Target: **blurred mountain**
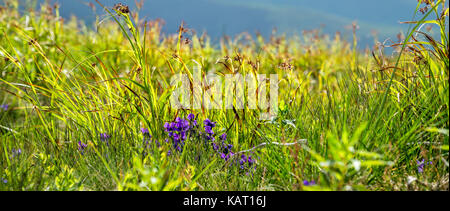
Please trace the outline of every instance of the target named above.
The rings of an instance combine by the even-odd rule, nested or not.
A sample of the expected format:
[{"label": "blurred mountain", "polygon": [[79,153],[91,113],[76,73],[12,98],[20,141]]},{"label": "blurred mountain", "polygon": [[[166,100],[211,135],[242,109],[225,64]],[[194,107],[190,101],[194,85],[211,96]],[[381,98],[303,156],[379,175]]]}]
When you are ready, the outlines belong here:
[{"label": "blurred mountain", "polygon": [[[373,44],[373,35],[375,31],[380,41],[389,37],[394,39],[397,33],[407,31],[407,26],[399,23],[401,21],[406,21],[411,19],[415,8],[417,4],[417,0],[379,0],[375,1],[369,0],[310,0],[145,0],[140,15],[148,19],[162,18],[166,22],[163,32],[168,33],[175,33],[182,20],[186,23],[188,28],[192,28],[199,32],[206,31],[215,41],[224,34],[233,35],[246,31],[254,35],[257,31],[266,37],[272,33],[272,29],[276,27],[278,33],[298,33],[302,31],[320,28],[322,32],[333,34],[337,31],[344,33],[347,37],[351,37],[351,25],[355,20],[359,27],[358,36],[363,47]],[[95,20],[95,13],[88,5],[89,1],[97,6],[97,15],[103,14],[101,9],[95,0],[59,0],[61,14],[66,18],[73,14],[89,23]],[[110,7],[119,2],[129,5],[134,10],[135,0],[99,0],[105,5]]]}]

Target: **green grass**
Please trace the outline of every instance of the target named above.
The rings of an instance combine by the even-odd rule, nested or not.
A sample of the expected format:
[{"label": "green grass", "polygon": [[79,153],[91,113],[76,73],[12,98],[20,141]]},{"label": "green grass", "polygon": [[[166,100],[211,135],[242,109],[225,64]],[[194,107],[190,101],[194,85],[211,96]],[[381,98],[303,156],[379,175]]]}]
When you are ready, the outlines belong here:
[{"label": "green grass", "polygon": [[[5,0],[0,9],[0,105],[8,105],[7,109],[0,108],[0,190],[448,190],[449,101],[448,10],[442,9],[443,1],[432,4],[425,15],[415,11],[406,41],[393,47],[399,52],[389,56],[383,54],[384,49],[362,52],[357,50],[357,42],[349,43],[339,37],[317,36],[310,34],[294,37],[280,37],[248,39],[244,36],[222,40],[219,47],[213,47],[208,37],[189,32],[163,36],[159,21],[143,22],[136,13],[124,14],[109,8],[109,17],[99,17],[95,29],[89,28],[76,19],[61,20],[57,8],[44,4],[40,11],[28,10],[19,12],[17,0]],[[261,109],[177,110],[171,107],[169,97],[175,87],[170,86],[170,77],[179,73],[191,75],[198,62],[204,75],[213,71],[220,75],[232,73],[251,74],[278,74],[279,82],[278,115],[271,120],[260,120]],[[217,141],[222,133],[227,133],[226,144],[233,144],[233,153],[256,148],[243,154],[252,156],[257,161],[253,166],[242,169],[234,163],[240,160],[240,153],[226,161],[206,143],[204,136],[189,134],[182,151],[177,153],[166,140],[168,136],[164,129],[164,123],[174,121],[176,117],[186,118],[189,113],[195,114],[202,132],[206,117],[218,123],[213,129]],[[441,41],[415,31],[425,21],[441,31]],[[147,137],[139,131],[147,127],[152,138],[146,146]],[[101,140],[100,133],[107,133],[111,138],[106,142]],[[423,158],[426,163],[420,173],[418,164]],[[315,181],[317,185],[305,186],[304,180]],[[282,63],[290,63],[294,68],[280,68]],[[79,141],[88,146],[83,150],[79,149]],[[188,45],[184,41],[185,36],[192,40]]]}]

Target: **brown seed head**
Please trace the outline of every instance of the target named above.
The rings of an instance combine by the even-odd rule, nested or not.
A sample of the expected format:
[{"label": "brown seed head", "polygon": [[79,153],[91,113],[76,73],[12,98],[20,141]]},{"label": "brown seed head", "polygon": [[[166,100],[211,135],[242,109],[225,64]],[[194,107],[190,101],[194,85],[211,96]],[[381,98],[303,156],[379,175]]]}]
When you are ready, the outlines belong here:
[{"label": "brown seed head", "polygon": [[113,8],[114,10],[119,11],[122,13],[127,14],[130,12],[129,9],[129,7],[128,6],[121,3],[117,3],[119,4],[115,4]]}]

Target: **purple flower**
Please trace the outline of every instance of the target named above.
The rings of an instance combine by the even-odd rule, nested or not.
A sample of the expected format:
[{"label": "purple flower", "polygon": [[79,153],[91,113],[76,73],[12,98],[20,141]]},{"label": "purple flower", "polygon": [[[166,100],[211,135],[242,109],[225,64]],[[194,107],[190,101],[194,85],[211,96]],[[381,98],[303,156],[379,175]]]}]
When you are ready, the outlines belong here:
[{"label": "purple flower", "polygon": [[205,132],[211,135],[212,135],[215,133],[211,130],[213,129],[209,126],[205,126]]},{"label": "purple flower", "polygon": [[165,131],[167,132],[171,131],[171,127],[169,123],[167,121],[164,125]]},{"label": "purple flower", "polygon": [[425,160],[423,159],[420,161],[416,161],[418,166],[418,173],[423,173],[424,166],[425,164],[424,165]]},{"label": "purple flower", "polygon": [[204,120],[205,128],[207,126],[213,128],[215,127],[216,123],[217,122],[212,122],[211,120],[207,119]]},{"label": "purple flower", "polygon": [[179,142],[180,141],[180,137],[177,133],[173,133],[172,136],[175,142]]},{"label": "purple flower", "polygon": [[190,113],[187,117],[187,119],[191,121],[194,120],[195,116],[194,114]]},{"label": "purple flower", "polygon": [[[220,153],[221,153],[221,158],[225,160],[226,161],[228,161],[234,154],[231,150],[233,146],[232,144],[227,144],[225,143],[226,139],[226,132],[219,137],[222,141],[223,142],[219,145],[213,142],[213,146],[214,150]],[[211,128],[211,126],[215,126],[215,123],[207,122],[210,120],[206,119],[208,120],[205,120],[205,125],[206,139],[214,141],[215,140],[213,136],[212,135],[214,134]],[[242,163],[241,165],[247,161],[246,159],[243,160],[238,162]]]},{"label": "purple flower", "polygon": [[147,146],[149,141],[150,139],[151,141],[152,136],[150,134],[148,129],[146,128],[141,128],[141,131],[144,137],[143,138],[143,144]]},{"label": "purple flower", "polygon": [[212,120],[206,119],[204,121],[204,127],[206,135],[204,136],[206,136],[206,140],[214,141],[215,140],[214,135],[214,131],[212,130],[215,126],[215,122],[210,121]]},{"label": "purple flower", "polygon": [[100,133],[100,139],[102,142],[106,142],[106,144],[109,148],[109,139],[112,137],[106,133]]},{"label": "purple flower", "polygon": [[172,123],[172,130],[174,130],[178,132],[180,132],[189,130],[189,121],[182,119],[178,117],[177,117],[174,123]]},{"label": "purple flower", "polygon": [[421,164],[418,168],[418,173],[423,173],[424,166],[422,165]]},{"label": "purple flower", "polygon": [[100,133],[100,140],[102,141],[106,141],[110,139],[110,136],[106,133]]},{"label": "purple flower", "polygon": [[223,153],[227,154],[232,151],[226,146],[224,145],[226,144],[222,143],[222,148],[221,148]]},{"label": "purple flower", "polygon": [[20,156],[22,152],[20,148],[16,150],[16,149],[13,148],[11,151],[12,153],[12,157]]},{"label": "purple flower", "polygon": [[82,155],[83,153],[84,155],[84,151],[87,147],[87,144],[85,144],[80,141],[78,143],[78,148]]},{"label": "purple flower", "polygon": [[187,119],[193,124],[190,126],[195,127],[197,126],[197,120],[195,119],[195,115],[191,113],[191,115],[190,113],[187,117]]},{"label": "purple flower", "polygon": [[7,111],[9,107],[9,105],[7,104],[2,104],[1,106],[0,104],[0,108],[4,110],[5,111]]},{"label": "purple flower", "polygon": [[315,185],[316,184],[314,180],[311,180],[311,182],[307,181],[309,180],[304,180],[303,183],[304,186],[308,186]]},{"label": "purple flower", "polygon": [[228,161],[234,154],[235,153],[231,153],[225,154],[226,153],[221,153],[220,155],[222,159],[225,159],[223,160]]},{"label": "purple flower", "polygon": [[149,130],[146,128],[141,128],[141,133],[143,133],[145,135],[149,135]]},{"label": "purple flower", "polygon": [[87,148],[87,144],[85,144],[80,141],[79,140],[78,145],[80,150],[85,150],[83,149]]},{"label": "purple flower", "polygon": [[243,169],[244,168],[245,160],[241,159],[240,162],[241,169]]},{"label": "purple flower", "polygon": [[227,138],[227,134],[225,133],[221,135],[220,138],[221,140],[225,141]]},{"label": "purple flower", "polygon": [[176,122],[180,122],[182,119],[179,117],[177,117],[175,121]]},{"label": "purple flower", "polygon": [[432,163],[431,161],[427,162],[426,163],[425,159],[421,159],[423,160],[419,161],[420,160],[416,161],[416,162],[418,166],[418,173],[423,173],[424,171],[425,166],[427,165],[431,165]]},{"label": "purple flower", "polygon": [[228,153],[225,159],[227,161],[233,156],[235,155],[233,154],[235,153],[232,152]]},{"label": "purple flower", "polygon": [[216,151],[220,148],[219,147],[217,144],[213,143],[212,142],[213,148],[213,150]]},{"label": "purple flower", "polygon": [[[190,125],[188,120],[183,119],[179,117],[177,117],[174,122],[168,123],[166,122],[164,125],[165,130],[173,142],[173,148],[178,151],[182,151],[182,148],[184,144],[184,142],[187,138],[188,133],[190,130]],[[166,143],[167,142],[171,141],[168,139],[166,139]]]},{"label": "purple flower", "polygon": [[7,179],[1,178],[2,182],[6,184],[8,181]]},{"label": "purple flower", "polygon": [[244,166],[247,161],[247,159],[245,155],[243,154],[242,153],[241,158],[239,162],[241,169],[244,169],[245,166]]},{"label": "purple flower", "polygon": [[[248,161],[247,161],[249,166],[252,166],[255,162],[254,158],[253,160],[251,154],[249,157],[248,155]],[[256,166],[255,167],[256,169]]]}]

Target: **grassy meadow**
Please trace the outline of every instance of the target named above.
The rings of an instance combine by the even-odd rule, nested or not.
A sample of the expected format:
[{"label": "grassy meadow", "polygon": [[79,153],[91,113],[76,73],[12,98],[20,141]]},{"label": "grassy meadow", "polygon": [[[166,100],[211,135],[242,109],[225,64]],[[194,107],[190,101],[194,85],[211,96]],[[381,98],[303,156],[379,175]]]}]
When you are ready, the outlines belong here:
[{"label": "grassy meadow", "polygon": [[[371,49],[360,50],[354,24],[354,37],[349,41],[339,34],[325,35],[315,31],[308,31],[296,36],[273,35],[269,38],[246,33],[233,37],[223,37],[219,43],[212,43],[209,37],[184,27],[181,22],[178,34],[162,34],[162,20],[144,21],[137,11],[129,11],[126,6],[103,7],[100,0],[96,7],[107,10],[107,15],[98,17],[94,27],[87,26],[77,18],[64,19],[59,16],[58,5],[43,4],[36,8],[29,8],[15,0],[2,0],[0,7],[0,190],[206,190],[261,190],[373,190],[377,191],[406,190],[449,190],[449,76],[448,3],[442,0],[418,2],[417,11],[411,11],[410,31]],[[203,74],[278,74],[278,114],[269,120],[259,119],[265,109],[205,109],[174,109],[169,99],[176,86],[171,86],[170,77],[179,74],[191,75],[195,66],[200,66]],[[440,36],[428,36],[427,30],[430,25]],[[206,91],[210,88],[205,83],[200,89]]]}]

